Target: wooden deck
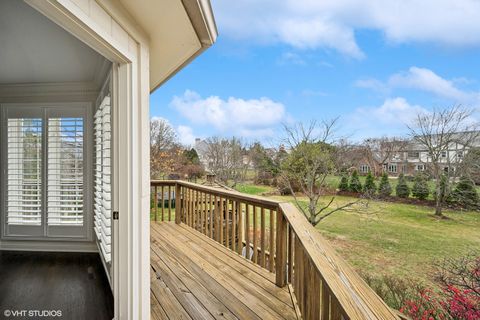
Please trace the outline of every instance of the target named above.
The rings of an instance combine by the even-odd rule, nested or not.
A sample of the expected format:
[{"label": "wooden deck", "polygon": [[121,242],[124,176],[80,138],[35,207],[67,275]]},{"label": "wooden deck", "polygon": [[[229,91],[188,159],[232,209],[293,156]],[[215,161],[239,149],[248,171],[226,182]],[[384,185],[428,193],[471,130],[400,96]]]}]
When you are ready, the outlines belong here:
[{"label": "wooden deck", "polygon": [[247,260],[197,231],[184,224],[176,224],[172,222],[151,222],[151,319],[297,319],[288,287],[280,288],[276,286],[274,274]]}]

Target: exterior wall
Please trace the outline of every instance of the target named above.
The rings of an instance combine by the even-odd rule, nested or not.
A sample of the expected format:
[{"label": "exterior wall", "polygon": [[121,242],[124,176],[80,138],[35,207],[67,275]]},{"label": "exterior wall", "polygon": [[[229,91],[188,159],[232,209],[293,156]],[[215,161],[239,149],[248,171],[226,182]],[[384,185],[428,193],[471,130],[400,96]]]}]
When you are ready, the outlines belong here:
[{"label": "exterior wall", "polygon": [[130,17],[123,7],[116,1],[105,0],[101,1],[87,0],[25,0],[33,7],[93,48],[115,64],[113,70],[114,92],[113,96],[115,117],[114,115],[113,150],[114,161],[113,192],[114,197],[113,210],[119,212],[119,220],[115,222],[113,228],[115,248],[113,254],[113,286],[115,319],[150,319],[149,231],[149,136],[149,44],[147,36]]},{"label": "exterior wall", "polygon": [[[365,158],[358,162],[357,169],[361,175],[366,175],[368,171],[361,170],[368,166],[371,172],[376,175],[381,175],[385,170],[389,176],[397,176],[401,173],[412,176],[416,174],[420,171],[428,171],[431,164],[431,159],[428,155],[428,152],[424,150],[414,149],[410,149],[410,150],[402,152],[388,160],[384,165],[377,163],[371,163]],[[441,158],[439,162],[446,167],[453,168],[460,164],[463,158],[468,153],[468,149],[459,144],[452,144]],[[396,173],[390,170],[395,164],[397,168]]]}]

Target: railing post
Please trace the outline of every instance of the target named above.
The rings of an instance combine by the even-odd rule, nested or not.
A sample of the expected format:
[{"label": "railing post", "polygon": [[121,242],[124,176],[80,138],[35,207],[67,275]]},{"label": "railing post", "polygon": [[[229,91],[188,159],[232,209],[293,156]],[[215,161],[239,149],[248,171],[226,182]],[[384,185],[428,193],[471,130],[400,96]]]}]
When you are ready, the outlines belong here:
[{"label": "railing post", "polygon": [[175,186],[176,186],[175,193],[175,222],[176,224],[180,224],[182,220],[183,208],[183,201],[181,193],[181,187],[179,183],[176,183]]},{"label": "railing post", "polygon": [[277,209],[276,241],[276,256],[275,261],[276,281],[276,285],[283,288],[286,284],[287,253],[287,222],[282,210],[279,206]]}]

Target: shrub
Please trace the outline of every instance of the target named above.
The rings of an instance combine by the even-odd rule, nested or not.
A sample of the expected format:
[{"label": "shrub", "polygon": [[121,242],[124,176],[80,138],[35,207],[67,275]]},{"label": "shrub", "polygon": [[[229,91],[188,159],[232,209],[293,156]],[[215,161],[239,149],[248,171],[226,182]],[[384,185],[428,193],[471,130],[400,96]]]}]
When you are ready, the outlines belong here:
[{"label": "shrub", "polygon": [[422,173],[418,173],[415,177],[414,184],[412,189],[412,193],[413,197],[414,197],[421,200],[425,200],[428,196],[430,192],[429,189],[428,183],[426,178]]},{"label": "shrub", "polygon": [[354,170],[351,176],[349,186],[349,190],[352,192],[361,193],[362,191],[362,185],[359,178],[358,173],[356,170]]},{"label": "shrub", "polygon": [[434,319],[471,320],[480,319],[480,298],[471,290],[460,289],[452,285],[450,285],[443,289],[443,295],[428,289],[421,290],[415,298],[406,300],[400,311],[414,320]]},{"label": "shrub", "polygon": [[473,209],[478,208],[479,204],[479,197],[477,192],[475,188],[474,182],[469,178],[463,175],[453,191],[451,195],[453,201],[468,209]]},{"label": "shrub", "polygon": [[390,196],[392,192],[392,188],[389,181],[388,174],[385,172],[384,172],[381,179],[378,190],[380,196],[386,197]]},{"label": "shrub", "polygon": [[410,190],[403,174],[400,174],[398,180],[396,188],[396,195],[401,198],[408,198],[410,194]]},{"label": "shrub", "polygon": [[416,297],[417,292],[424,289],[423,283],[420,282],[416,279],[405,277],[399,277],[388,274],[372,274],[364,272],[360,272],[361,276],[370,287],[392,308],[399,310],[404,305],[405,301],[413,299]]},{"label": "shrub", "polygon": [[338,187],[340,191],[348,191],[349,189],[348,184],[348,180],[347,176],[343,175],[342,176]]},{"label": "shrub", "polygon": [[363,190],[365,194],[369,195],[373,195],[376,193],[377,189],[374,179],[374,178],[370,171],[369,171],[366,177],[365,186],[364,184]]},{"label": "shrub", "polygon": [[459,258],[445,258],[443,262],[438,267],[436,278],[442,286],[441,291],[435,292],[429,289],[420,289],[414,298],[408,298],[399,310],[414,320],[433,319],[471,320],[480,319],[480,259],[476,251]]}]

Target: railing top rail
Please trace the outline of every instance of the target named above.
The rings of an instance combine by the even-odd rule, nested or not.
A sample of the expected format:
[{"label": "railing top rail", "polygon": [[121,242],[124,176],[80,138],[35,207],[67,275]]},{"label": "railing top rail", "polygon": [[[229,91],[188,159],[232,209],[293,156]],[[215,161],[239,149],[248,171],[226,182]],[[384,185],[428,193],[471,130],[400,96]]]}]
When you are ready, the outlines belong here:
[{"label": "railing top rail", "polygon": [[276,209],[281,202],[274,200],[258,196],[253,195],[249,195],[233,190],[227,190],[198,184],[180,180],[152,180],[151,183],[152,186],[159,185],[174,185],[176,184],[196,190],[227,197],[235,200],[239,200],[254,204],[263,207],[270,209]]},{"label": "railing top rail", "polygon": [[323,279],[339,302],[346,314],[351,319],[400,319],[395,311],[389,308],[386,304],[350,266],[337,254],[333,248],[322,235],[311,226],[308,222],[293,204],[289,203],[280,203],[279,205],[283,214],[295,233],[297,238],[302,244],[305,251],[320,274]]}]

